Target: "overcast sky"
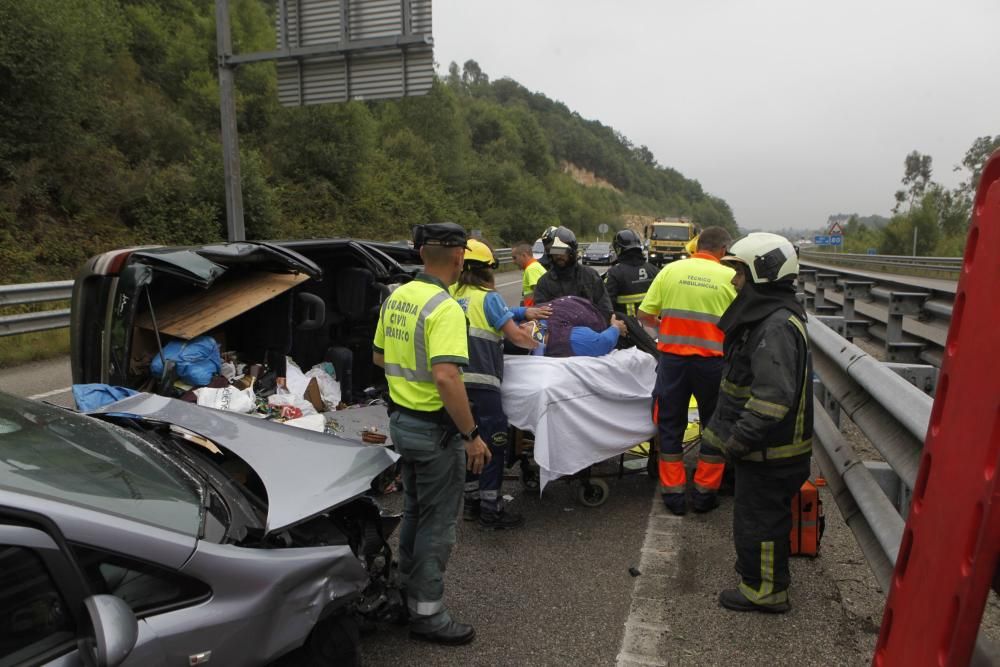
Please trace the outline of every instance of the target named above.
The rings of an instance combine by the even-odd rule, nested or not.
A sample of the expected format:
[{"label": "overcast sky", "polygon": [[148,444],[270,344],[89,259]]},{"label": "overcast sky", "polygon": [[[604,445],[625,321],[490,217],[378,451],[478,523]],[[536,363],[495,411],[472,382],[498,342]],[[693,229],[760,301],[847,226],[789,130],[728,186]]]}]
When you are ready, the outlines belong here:
[{"label": "overcast sky", "polygon": [[661,165],[673,167],[729,203],[743,228],[820,227],[833,212],[888,215],[903,169],[904,155],[915,149],[934,157],[934,179],[953,187],[960,177],[951,171],[977,136],[1000,133],[1000,0],[839,0],[832,2],[790,0],[434,0],[435,57],[444,73],[450,61],[476,60],[491,79],[509,77],[627,135],[633,143],[648,145]]}]

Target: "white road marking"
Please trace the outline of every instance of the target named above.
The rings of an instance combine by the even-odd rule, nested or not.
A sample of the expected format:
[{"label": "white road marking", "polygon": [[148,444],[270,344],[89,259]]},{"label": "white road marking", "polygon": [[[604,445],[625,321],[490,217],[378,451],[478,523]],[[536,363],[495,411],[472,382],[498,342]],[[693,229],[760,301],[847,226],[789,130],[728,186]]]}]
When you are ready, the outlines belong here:
[{"label": "white road marking", "polygon": [[72,387],[67,387],[58,389],[33,395],[27,397],[32,400],[37,400],[46,398],[60,394],[70,392],[72,389]]},{"label": "white road marking", "polygon": [[498,288],[504,287],[508,286],[522,283],[521,279],[518,280],[496,284],[495,287]]},{"label": "white road marking", "polygon": [[669,612],[670,606],[669,594],[671,581],[678,576],[678,564],[682,519],[666,511],[659,494],[655,492],[638,568],[641,573],[635,580],[629,616],[626,620],[623,640],[616,661],[617,667],[648,666],[662,666],[668,664],[664,644],[673,618]]}]

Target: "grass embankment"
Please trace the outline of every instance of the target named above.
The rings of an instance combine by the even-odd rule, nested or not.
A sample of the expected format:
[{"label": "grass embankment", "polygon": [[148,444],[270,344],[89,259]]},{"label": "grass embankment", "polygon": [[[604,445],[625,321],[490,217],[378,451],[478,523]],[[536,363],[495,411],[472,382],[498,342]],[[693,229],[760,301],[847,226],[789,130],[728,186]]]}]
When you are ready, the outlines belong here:
[{"label": "grass embankment", "polygon": [[38,361],[68,355],[69,351],[69,328],[51,330],[21,335],[0,337],[0,368],[8,368],[32,361]]}]

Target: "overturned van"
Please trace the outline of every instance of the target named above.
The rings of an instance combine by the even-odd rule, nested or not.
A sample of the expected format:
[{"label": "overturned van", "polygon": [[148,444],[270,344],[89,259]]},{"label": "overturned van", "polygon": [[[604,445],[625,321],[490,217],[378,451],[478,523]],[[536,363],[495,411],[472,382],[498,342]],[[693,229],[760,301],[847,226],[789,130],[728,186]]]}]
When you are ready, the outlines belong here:
[{"label": "overturned van", "polygon": [[82,268],[74,284],[71,319],[71,361],[75,384],[97,382],[156,392],[157,379],[150,372],[151,361],[170,340],[190,341],[201,335],[211,335],[223,350],[233,351],[249,363],[268,364],[289,356],[304,369],[327,359],[332,347],[352,354],[337,356],[341,384],[346,396],[359,395],[365,388],[384,383],[382,371],[371,363],[371,344],[381,302],[394,286],[409,280],[419,267],[419,255],[407,246],[345,239],[282,242],[242,242],[189,247],[158,247],[115,250],[93,258]]}]

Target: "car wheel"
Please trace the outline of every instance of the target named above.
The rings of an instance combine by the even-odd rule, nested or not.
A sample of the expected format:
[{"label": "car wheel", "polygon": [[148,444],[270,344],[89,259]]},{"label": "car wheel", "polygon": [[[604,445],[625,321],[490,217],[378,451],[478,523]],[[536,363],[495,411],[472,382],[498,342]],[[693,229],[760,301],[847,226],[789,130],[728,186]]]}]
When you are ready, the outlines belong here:
[{"label": "car wheel", "polygon": [[360,663],[360,640],[359,625],[352,615],[340,613],[329,617],[319,622],[313,630],[306,643],[298,653],[296,662],[288,664],[302,665],[306,667],[327,667],[331,666],[358,667]]}]

